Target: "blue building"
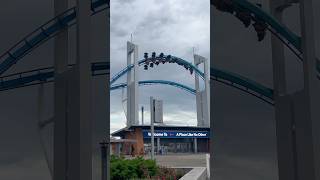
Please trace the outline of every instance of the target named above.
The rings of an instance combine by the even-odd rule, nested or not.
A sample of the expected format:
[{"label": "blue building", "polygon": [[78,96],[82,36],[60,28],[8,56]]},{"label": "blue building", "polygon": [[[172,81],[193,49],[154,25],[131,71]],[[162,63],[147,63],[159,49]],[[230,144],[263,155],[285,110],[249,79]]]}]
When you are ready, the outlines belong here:
[{"label": "blue building", "polygon": [[[155,150],[157,154],[184,153],[209,153],[210,141],[210,128],[206,127],[186,126],[177,126],[157,125],[154,127],[155,131],[154,135],[155,141]],[[149,125],[134,125],[119,130],[111,134],[114,137],[120,137],[120,140],[111,140],[112,148],[112,153],[117,154],[143,155],[151,153],[151,130]]]}]

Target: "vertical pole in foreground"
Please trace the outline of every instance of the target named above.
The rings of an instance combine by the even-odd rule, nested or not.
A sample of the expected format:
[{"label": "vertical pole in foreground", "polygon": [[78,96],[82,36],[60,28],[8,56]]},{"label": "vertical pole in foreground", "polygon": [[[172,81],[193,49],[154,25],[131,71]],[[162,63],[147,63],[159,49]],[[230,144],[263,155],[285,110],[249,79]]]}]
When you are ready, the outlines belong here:
[{"label": "vertical pole in foreground", "polygon": [[[284,49],[284,45],[276,36],[272,35],[271,37],[272,53],[273,77],[275,108],[276,131],[277,141],[278,175],[280,180],[285,179],[295,179],[295,168],[294,139],[292,130],[293,122],[292,111],[289,98],[287,94],[286,85],[286,71]],[[283,22],[282,21],[283,12],[286,7],[286,3],[282,0],[270,0],[270,7],[271,15],[275,17],[279,22]]]},{"label": "vertical pole in foreground", "polygon": [[157,152],[159,155],[160,151],[160,137],[158,137],[157,140]]},{"label": "vertical pole in foreground", "polygon": [[[106,124],[107,124],[106,132],[107,138],[106,136],[107,144],[107,160],[106,164],[107,164],[106,170],[107,176],[106,174],[106,179],[109,180],[110,178],[110,136],[110,69],[109,67],[109,70],[107,74],[106,88],[107,100],[106,98],[107,104],[107,111],[106,109],[107,120]],[[108,7],[106,11],[107,18],[106,37],[106,60],[110,68],[110,66],[110,0],[108,0]],[[118,152],[119,152],[120,155],[120,149]]]},{"label": "vertical pole in foreground", "polygon": [[304,107],[305,111],[304,117],[297,120],[297,124],[298,124],[296,129],[297,133],[297,160],[298,164],[297,169],[299,170],[298,174],[299,180],[309,179],[312,180],[320,180],[320,133],[319,94],[319,82],[317,78],[316,64],[314,26],[313,9],[312,0],[300,0],[300,11],[302,43],[303,60],[304,88]]},{"label": "vertical pole in foreground", "polygon": [[[213,171],[213,163],[214,159],[213,158],[214,152],[213,138],[214,140],[213,131],[214,126],[213,115],[213,99],[214,101],[213,94],[213,82],[211,79],[211,75],[210,78],[210,101],[207,103],[210,103],[210,136],[209,141],[210,159],[210,165],[208,170],[212,177],[214,172]],[[213,42],[214,44],[213,38],[214,40],[214,34],[211,34],[210,37],[210,69],[214,67],[213,56],[214,49]],[[213,1],[210,1],[210,28],[212,29],[214,26],[214,8]],[[209,74],[211,74],[210,71]]]},{"label": "vertical pole in foreground", "polygon": [[197,138],[194,138],[194,153],[197,154],[198,152],[198,147]]},{"label": "vertical pole in foreground", "polygon": [[142,105],[141,111],[142,115],[141,113],[142,119],[142,125],[144,125],[144,107]]},{"label": "vertical pole in foreground", "polygon": [[150,109],[151,119],[150,117],[151,123],[151,158],[152,160],[156,159],[154,157],[154,101],[153,97],[150,97]]},{"label": "vertical pole in foreground", "polygon": [[68,180],[92,180],[92,119],[91,108],[92,104],[91,99],[91,73],[90,50],[90,14],[91,0],[77,0],[77,24],[76,41],[77,39],[76,48],[76,64],[70,73],[69,86],[69,110],[68,114],[70,118],[68,120],[68,168]]},{"label": "vertical pole in foreground", "polygon": [[[68,29],[66,28],[56,36],[54,40],[54,69],[55,73],[54,94],[54,124],[53,157],[53,180],[67,180],[67,125],[67,81],[66,72],[68,69]],[[68,0],[54,0],[54,12],[55,16],[56,16],[68,9]]]}]

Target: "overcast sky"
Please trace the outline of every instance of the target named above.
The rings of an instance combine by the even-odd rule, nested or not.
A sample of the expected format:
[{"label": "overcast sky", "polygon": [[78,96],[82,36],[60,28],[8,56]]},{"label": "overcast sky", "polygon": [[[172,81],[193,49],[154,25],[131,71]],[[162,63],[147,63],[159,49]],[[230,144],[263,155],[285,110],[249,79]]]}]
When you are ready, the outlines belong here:
[{"label": "overcast sky", "polygon": [[[170,54],[185,59],[193,64],[193,46],[195,49],[195,53],[199,54],[209,59],[210,55],[210,13],[209,0],[202,0],[198,1],[188,0],[133,0],[119,1],[113,0],[111,3],[111,24],[110,28],[111,36],[111,76],[123,69],[127,64],[126,54],[127,50],[126,43],[133,36],[133,42],[139,46],[139,60],[143,59],[144,52],[148,52],[151,57],[151,52]],[[150,95],[163,100],[164,112],[164,123],[168,124],[183,125],[196,125],[195,96],[175,87],[156,85],[158,86],[147,86],[139,88],[139,110],[143,105],[145,108],[145,122],[150,124],[149,101]],[[192,75],[182,67],[175,64],[159,64],[161,65],[147,71],[143,70],[143,65],[139,69],[139,80],[168,80],[178,82],[194,88],[194,74]],[[126,123],[126,119],[125,115],[126,109],[126,104],[121,105],[122,93],[122,89],[111,93],[111,131],[125,127]],[[126,82],[126,76],[122,78],[115,83]],[[141,124],[141,113],[139,112],[139,119]],[[123,96],[126,97],[126,89]]]},{"label": "overcast sky", "polygon": [[[144,52],[162,52],[180,57],[192,62],[192,47],[196,46],[196,52],[208,58],[210,54],[209,49],[209,13],[208,0],[155,0],[112,0],[111,19],[111,51],[112,75],[126,66],[126,41],[130,39],[130,34],[133,33],[133,42],[139,45],[140,59]],[[229,87],[216,83],[212,92],[214,99],[212,103],[215,111],[211,113],[214,123],[214,156],[215,180],[238,180],[259,179],[264,180],[277,179],[277,166],[274,115],[273,107],[251,96]],[[19,180],[38,180],[49,179],[49,174],[36,130],[37,96],[39,87],[35,86],[0,92],[0,112],[1,116],[0,137],[0,179]],[[272,70],[269,32],[264,42],[257,42],[253,28],[246,29],[239,20],[229,14],[218,12],[214,9],[214,15],[212,19],[211,32],[214,39],[213,45],[214,67],[237,73],[259,82],[272,88]],[[23,37],[45,22],[53,17],[53,1],[35,0],[24,1],[16,0],[0,2],[0,20],[1,24],[0,33],[0,53],[4,52]],[[140,105],[145,105],[147,111],[149,105],[148,97],[151,95],[164,100],[164,114],[166,123],[192,125],[196,124],[195,103],[195,97],[174,87],[158,86],[152,87],[140,87],[141,96]],[[106,108],[105,93],[105,77],[97,77],[93,79],[94,125],[94,174],[98,177],[100,161],[97,143],[106,136],[105,131]],[[12,68],[9,72],[16,72],[53,65],[53,41],[51,40],[39,47]],[[170,64],[157,67],[146,72],[141,70],[140,75],[141,79],[162,79],[176,81],[193,87],[193,80],[189,73],[181,67]],[[98,35],[104,30],[103,22],[106,17],[102,15],[93,16],[92,37],[93,44],[92,53],[92,60],[97,61],[105,58],[104,39]],[[294,58],[291,53],[286,52],[287,62],[288,85],[291,92],[301,89],[302,85],[301,71],[301,63]],[[125,120],[121,103],[121,91],[111,92],[111,114],[113,130],[125,126]],[[299,23],[298,6],[292,6],[285,14],[285,24],[295,32],[299,34]],[[46,96],[46,106],[45,119],[53,116],[52,98],[52,84],[45,85]],[[261,2],[264,9],[268,10],[268,0],[251,0],[255,2]],[[316,34],[317,48],[317,56],[319,57],[320,42],[319,34]],[[315,19],[316,24],[315,32],[320,32],[320,19]],[[51,137],[52,126],[44,134]],[[314,0],[315,7],[320,8],[320,1]],[[320,17],[320,11],[315,11],[315,17]],[[126,82],[123,78],[118,82]],[[46,139],[50,145],[50,137]],[[70,61],[74,60],[74,53]],[[71,40],[75,38],[73,34]]]}]

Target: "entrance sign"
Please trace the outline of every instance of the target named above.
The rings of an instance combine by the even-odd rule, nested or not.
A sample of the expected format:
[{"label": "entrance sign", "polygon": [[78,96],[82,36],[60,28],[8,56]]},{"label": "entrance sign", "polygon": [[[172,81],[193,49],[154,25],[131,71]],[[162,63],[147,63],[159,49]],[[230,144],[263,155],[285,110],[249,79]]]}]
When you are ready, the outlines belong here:
[{"label": "entrance sign", "polygon": [[[165,138],[209,138],[209,132],[207,131],[194,131],[190,132],[184,131],[155,131],[154,136],[154,137]],[[143,131],[143,137],[146,138],[151,138],[151,132],[149,131]]]}]

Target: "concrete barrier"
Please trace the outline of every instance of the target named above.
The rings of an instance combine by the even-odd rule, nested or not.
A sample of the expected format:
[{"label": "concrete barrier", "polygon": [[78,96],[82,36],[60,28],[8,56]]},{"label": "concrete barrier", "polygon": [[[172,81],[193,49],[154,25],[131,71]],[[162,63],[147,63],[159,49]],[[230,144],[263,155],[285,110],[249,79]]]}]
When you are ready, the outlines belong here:
[{"label": "concrete barrier", "polygon": [[205,180],[209,179],[207,177],[207,169],[204,167],[195,167],[192,169],[181,178],[179,179],[182,180]]}]

